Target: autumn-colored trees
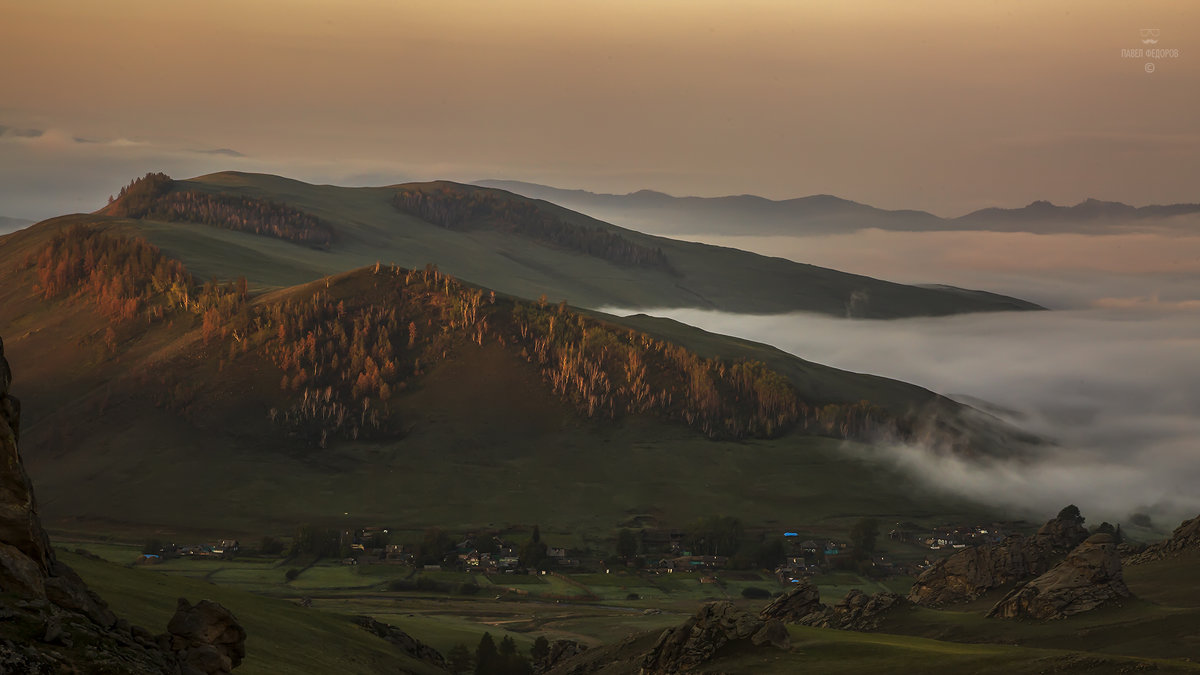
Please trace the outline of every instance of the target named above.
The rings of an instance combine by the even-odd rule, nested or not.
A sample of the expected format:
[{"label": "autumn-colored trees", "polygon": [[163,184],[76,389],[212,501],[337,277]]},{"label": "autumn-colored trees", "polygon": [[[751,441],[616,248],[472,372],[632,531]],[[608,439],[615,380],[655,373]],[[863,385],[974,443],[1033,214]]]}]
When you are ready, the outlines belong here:
[{"label": "autumn-colored trees", "polygon": [[310,214],[281,203],[256,198],[177,189],[178,184],[163,173],[149,173],[122,189],[118,199],[107,207],[105,212],[111,215],[175,222],[191,222],[274,237],[314,246],[327,247],[335,240],[335,232],[331,225]]},{"label": "autumn-colored trees", "polygon": [[426,189],[406,188],[398,190],[392,200],[393,205],[400,210],[447,229],[462,230],[493,228],[515,233],[549,244],[622,264],[669,269],[668,261],[662,250],[637,244],[614,232],[599,226],[589,227],[570,223],[528,201],[508,197],[484,190],[454,189],[435,187]]},{"label": "autumn-colored trees", "polygon": [[182,311],[202,316],[207,338],[222,332],[224,324],[238,309],[245,298],[245,280],[239,280],[238,285],[222,285],[212,282],[197,286],[182,264],[165,256],[159,249],[141,239],[112,234],[84,225],[74,225],[57,233],[42,248],[26,257],[25,265],[36,269],[37,289],[46,300],[76,293],[91,300],[103,316],[118,324],[141,316],[152,322],[171,312]]},{"label": "autumn-colored trees", "polygon": [[[233,361],[253,354],[276,365],[282,404],[270,409],[269,418],[287,432],[322,447],[336,437],[355,439],[397,436],[404,431],[396,402],[430,367],[473,344],[498,343],[534,364],[551,390],[587,418],[607,419],[644,414],[681,422],[713,438],[772,437],[794,428],[841,437],[867,437],[880,431],[902,430],[904,422],[867,402],[844,404],[801,400],[790,380],[759,362],[702,357],[684,347],[577,313],[564,304],[515,301],[459,282],[431,265],[419,271],[380,265],[298,291],[279,301],[249,305],[246,280],[197,285],[180,264],[141,239],[111,234],[99,228],[75,225],[58,233],[26,260],[36,271],[38,290],[48,299],[73,295],[89,299],[117,328],[96,339],[115,354],[122,325],[140,317],[149,324],[168,315],[190,315],[205,343]],[[175,387],[163,399],[178,403],[192,400],[197,391]]]}]

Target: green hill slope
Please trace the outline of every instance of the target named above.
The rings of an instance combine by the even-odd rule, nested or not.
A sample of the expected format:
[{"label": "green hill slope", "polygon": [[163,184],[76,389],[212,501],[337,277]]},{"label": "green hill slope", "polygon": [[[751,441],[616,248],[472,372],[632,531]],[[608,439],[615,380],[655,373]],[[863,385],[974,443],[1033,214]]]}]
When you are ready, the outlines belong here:
[{"label": "green hill slope", "polygon": [[[182,261],[200,278],[245,275],[254,286],[285,287],[381,261],[411,268],[435,262],[442,270],[504,293],[535,299],[544,293],[554,301],[565,299],[577,306],[696,307],[755,313],[809,311],[840,316],[883,318],[1039,308],[1029,302],[988,294],[964,294],[945,289],[907,286],[727,248],[650,236],[613,226],[547,202],[532,200],[499,190],[444,182],[373,188],[347,188],[311,185],[277,176],[226,172],[171,183],[145,201],[145,208],[130,208],[120,200],[101,213],[137,216],[124,224]],[[317,218],[321,222],[307,237],[276,238],[264,227],[257,232],[208,226],[181,226],[182,221],[218,222],[221,209],[235,209],[237,199],[272,204]],[[626,264],[605,251],[615,244],[621,249],[662,253],[663,265]],[[396,195],[425,194],[434,207],[423,210]],[[455,210],[465,212],[452,223],[444,218]],[[597,244],[597,237],[608,237],[608,246]],[[289,211],[274,209],[281,220]]]},{"label": "green hill slope", "polygon": [[773,349],[664,322],[615,319],[503,296],[449,278],[432,269],[415,272],[380,266],[250,297],[235,285],[194,284],[183,268],[148,245],[120,237],[123,221],[103,221],[107,227],[77,227],[84,216],[43,223],[0,242],[0,329],[19,375],[26,408],[25,448],[46,517],[58,527],[85,526],[84,516],[118,530],[155,526],[254,533],[290,531],[298,522],[353,517],[415,526],[527,522],[601,531],[639,513],[678,523],[711,513],[737,513],[756,522],[808,522],[866,514],[894,514],[912,518],[979,512],[978,506],[940,495],[913,492],[896,472],[845,456],[839,439],[914,435],[944,439],[949,451],[1012,452],[1020,445],[1010,434],[1004,444],[973,429],[946,426],[945,419],[971,419],[971,411],[918,387],[806,363]]}]

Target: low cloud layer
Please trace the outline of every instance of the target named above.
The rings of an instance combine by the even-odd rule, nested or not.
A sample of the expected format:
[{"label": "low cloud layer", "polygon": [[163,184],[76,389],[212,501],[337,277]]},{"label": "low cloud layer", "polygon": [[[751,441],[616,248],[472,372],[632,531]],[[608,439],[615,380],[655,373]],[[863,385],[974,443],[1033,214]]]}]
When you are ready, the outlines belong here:
[{"label": "low cloud layer", "polygon": [[878,459],[905,467],[922,487],[949,490],[1040,515],[1055,512],[1066,503],[1077,503],[1090,518],[1123,521],[1134,512],[1150,513],[1162,527],[1200,512],[1200,358],[1200,311],[1120,308],[1054,312],[1006,313],[892,321],[848,321],[807,314],[752,316],[679,309],[647,311],[719,332],[768,343],[806,359],[849,370],[872,373],[912,382],[984,408],[1017,425],[1053,439],[1058,444],[1033,463],[1004,462],[988,465],[936,456],[918,447],[888,447],[867,451]]}]

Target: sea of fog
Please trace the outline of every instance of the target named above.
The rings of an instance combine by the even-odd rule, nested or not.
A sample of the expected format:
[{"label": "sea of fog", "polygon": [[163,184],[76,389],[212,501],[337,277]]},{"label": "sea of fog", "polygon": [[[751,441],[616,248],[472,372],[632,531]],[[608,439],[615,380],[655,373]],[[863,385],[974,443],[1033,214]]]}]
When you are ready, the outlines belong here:
[{"label": "sea of fog", "polygon": [[[1126,521],[1132,513],[1146,513],[1165,529],[1200,512],[1200,274],[1200,237],[1133,238],[980,233],[879,233],[805,238],[704,237],[709,241],[902,281],[942,282],[1018,295],[1061,309],[1042,312],[1009,312],[884,321],[840,319],[810,314],[756,316],[690,309],[600,308],[614,314],[646,313],[773,345],[812,362],[909,381],[984,409],[1055,442],[1038,460],[984,465],[931,454],[918,446],[887,447],[870,451],[881,461],[897,463],[930,488],[951,490],[1038,515],[1055,512],[1066,503],[1077,503],[1092,520]],[[862,263],[864,251],[874,265]]]}]

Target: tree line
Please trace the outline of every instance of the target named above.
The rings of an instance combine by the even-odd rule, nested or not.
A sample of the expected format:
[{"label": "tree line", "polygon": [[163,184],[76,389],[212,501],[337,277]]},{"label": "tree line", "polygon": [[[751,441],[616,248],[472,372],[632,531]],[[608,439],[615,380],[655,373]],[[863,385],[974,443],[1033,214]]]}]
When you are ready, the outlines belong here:
[{"label": "tree line", "polygon": [[[246,281],[196,283],[182,265],[143,240],[109,233],[90,226],[76,225],[59,232],[25,262],[36,268],[37,288],[47,300],[73,293],[88,297],[116,326],[144,316],[148,324],[174,313],[197,316],[205,342],[227,341],[231,360],[251,353],[268,359],[278,367],[284,404],[270,409],[270,419],[289,433],[322,448],[335,436],[350,439],[396,437],[404,432],[394,401],[431,366],[471,343],[497,342],[535,365],[552,391],[590,419],[646,414],[681,422],[713,438],[773,437],[793,428],[842,437],[861,437],[902,425],[870,402],[821,405],[801,400],[789,380],[757,360],[704,358],[678,345],[579,314],[565,305],[512,300],[462,283],[430,266],[420,271],[380,265],[354,273],[275,302],[249,305]],[[190,401],[195,391],[171,391],[171,397]]]},{"label": "tree line", "polygon": [[522,235],[549,244],[621,264],[664,269],[670,269],[665,253],[658,247],[653,248],[635,243],[617,233],[600,226],[586,226],[570,223],[530,202],[500,195],[484,190],[455,190],[443,187],[398,189],[391,202],[397,209],[447,229],[462,230],[493,228]]},{"label": "tree line", "polygon": [[214,281],[198,284],[179,261],[167,257],[158,248],[139,238],[114,234],[86,225],[76,224],[54,234],[46,244],[26,257],[24,266],[35,270],[35,289],[47,300],[67,296],[88,298],[101,314],[116,325],[143,317],[148,325],[170,314],[190,314],[201,318],[206,337],[215,337],[230,318],[238,312],[249,295],[245,278],[222,284]]},{"label": "tree line", "polygon": [[278,238],[317,247],[327,248],[335,241],[335,231],[331,225],[313,215],[284,204],[265,199],[176,189],[179,184],[164,173],[149,173],[122,188],[117,199],[111,202],[105,212],[115,216],[177,222],[191,222]]}]

